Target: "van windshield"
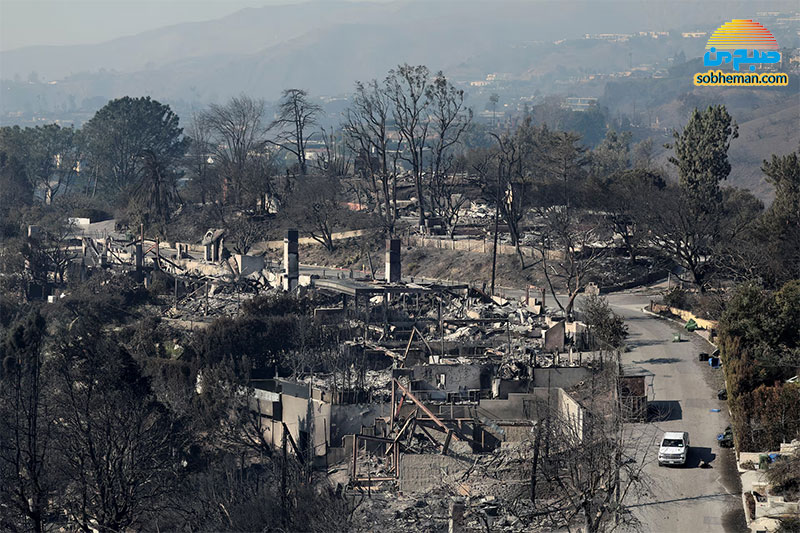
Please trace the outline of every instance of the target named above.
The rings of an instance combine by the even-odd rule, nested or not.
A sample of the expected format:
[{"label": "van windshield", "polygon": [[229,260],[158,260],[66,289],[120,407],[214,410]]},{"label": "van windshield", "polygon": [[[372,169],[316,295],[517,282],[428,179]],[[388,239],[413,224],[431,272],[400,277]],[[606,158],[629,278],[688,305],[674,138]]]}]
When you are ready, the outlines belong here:
[{"label": "van windshield", "polygon": [[679,448],[684,446],[684,442],[680,439],[664,439],[662,442],[662,447],[679,447]]}]

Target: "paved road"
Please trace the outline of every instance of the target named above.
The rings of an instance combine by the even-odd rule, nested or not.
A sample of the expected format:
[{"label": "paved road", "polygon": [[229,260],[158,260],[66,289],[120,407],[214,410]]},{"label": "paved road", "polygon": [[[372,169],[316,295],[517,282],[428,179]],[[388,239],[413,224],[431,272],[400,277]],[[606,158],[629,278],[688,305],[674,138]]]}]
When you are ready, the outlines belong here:
[{"label": "paved road", "polygon": [[[686,468],[658,467],[656,460],[646,471],[653,477],[656,486],[652,496],[636,507],[634,512],[644,524],[645,531],[670,532],[705,532],[738,531],[743,527],[741,501],[731,460],[731,450],[723,450],[717,445],[716,437],[729,423],[725,404],[716,399],[716,392],[705,380],[697,354],[710,351],[711,346],[702,339],[683,330],[684,342],[672,342],[673,334],[682,331],[678,324],[644,314],[641,310],[650,300],[643,294],[620,293],[609,295],[608,299],[615,312],[622,315],[629,327],[629,351],[623,355],[623,362],[640,366],[655,373],[649,400],[658,402],[666,414],[663,421],[651,422],[661,431],[689,431],[691,446]],[[712,468],[699,468],[701,461],[708,462]],[[658,450],[655,446],[651,457],[655,458]],[[710,412],[714,408],[722,409],[719,413]]]},{"label": "paved road", "polygon": [[[720,449],[715,438],[729,423],[726,404],[716,399],[716,390],[706,382],[698,353],[712,351],[713,347],[697,335],[691,334],[673,322],[645,314],[642,310],[649,302],[647,291],[635,291],[608,295],[608,300],[615,312],[623,316],[629,328],[628,351],[623,356],[623,363],[633,364],[649,370],[654,376],[648,398],[660,408],[661,420],[650,422],[648,429],[656,429],[659,433],[667,431],[689,431],[691,444],[690,455],[685,467],[659,467],[657,463],[658,444],[654,445],[650,455],[652,461],[646,469],[654,484],[651,495],[643,498],[634,511],[645,531],[659,533],[694,533],[747,531],[744,522],[740,490],[731,450]],[[303,273],[322,274],[322,269],[303,267]],[[507,297],[521,298],[525,292],[511,290]],[[672,342],[674,333],[682,333],[683,342]],[[335,277],[335,273],[328,269],[324,275]],[[704,461],[711,468],[699,468]],[[710,409],[721,409],[716,414]]]}]

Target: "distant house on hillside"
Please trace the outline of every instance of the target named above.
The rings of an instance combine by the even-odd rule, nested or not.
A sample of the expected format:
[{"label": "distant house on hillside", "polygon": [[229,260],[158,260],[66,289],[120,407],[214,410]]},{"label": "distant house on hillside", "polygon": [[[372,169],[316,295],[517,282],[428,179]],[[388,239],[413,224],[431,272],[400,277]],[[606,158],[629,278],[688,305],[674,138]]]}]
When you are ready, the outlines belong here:
[{"label": "distant house on hillside", "polygon": [[563,109],[564,107],[573,111],[585,111],[597,105],[598,98],[590,97],[567,97],[562,105]]}]

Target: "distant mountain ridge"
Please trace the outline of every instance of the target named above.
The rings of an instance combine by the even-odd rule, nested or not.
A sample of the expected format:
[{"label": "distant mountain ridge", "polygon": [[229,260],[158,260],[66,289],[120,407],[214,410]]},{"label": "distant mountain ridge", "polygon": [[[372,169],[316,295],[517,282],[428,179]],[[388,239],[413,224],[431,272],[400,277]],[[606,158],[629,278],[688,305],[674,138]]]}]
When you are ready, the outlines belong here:
[{"label": "distant mountain ridge", "polygon": [[[27,47],[0,53],[0,78],[7,79],[38,73],[40,79],[57,80],[99,71],[121,77],[112,84],[119,91],[127,93],[141,86],[141,80],[150,74],[163,78],[156,85],[168,90],[183,91],[189,86],[213,86],[219,96],[237,93],[260,78],[266,78],[265,92],[290,85],[331,93],[352,86],[352,80],[374,77],[400,62],[420,62],[441,69],[457,66],[478,53],[503,53],[504,47],[511,43],[577,38],[584,34],[694,28],[720,23],[731,12],[754,13],[758,4],[747,2],[680,3],[601,0],[575,2],[494,0],[490,2],[444,0],[378,3],[317,1],[308,3],[249,8],[215,20],[174,25],[93,45]],[[230,76],[224,84],[214,79],[220,71]],[[320,69],[317,76],[304,63]]]},{"label": "distant mountain ridge", "polygon": [[[93,45],[30,47],[0,52],[0,78],[26,80],[32,71],[45,83],[8,82],[3,85],[0,114],[6,124],[15,123],[24,112],[31,124],[69,116],[78,126],[112,97],[149,95],[181,111],[184,124],[195,108],[242,93],[275,102],[283,88],[295,87],[309,90],[314,97],[350,94],[356,80],[380,79],[399,63],[424,64],[465,85],[471,80],[484,80],[489,73],[510,76],[520,94],[566,94],[602,97],[603,104],[624,113],[646,106],[667,128],[678,127],[686,121],[679,97],[693,90],[689,73],[672,81],[651,79],[662,99],[645,98],[632,78],[614,78],[629,86],[596,82],[594,90],[570,81],[593,72],[618,72],[630,69],[631,53],[637,63],[663,62],[679,52],[699,63],[705,39],[641,39],[634,45],[606,40],[583,40],[584,34],[613,33],[635,34],[641,31],[709,31],[733,17],[755,17],[758,10],[796,10],[796,2],[713,1],[696,3],[619,0],[534,0],[339,2],[317,0],[309,3],[246,9],[215,20],[174,25]],[[773,190],[760,173],[761,160],[774,153],[787,153],[798,146],[796,126],[800,111],[797,99],[785,98],[780,91],[766,91],[754,101],[745,88],[728,91],[708,89],[699,96],[721,94],[742,126],[742,137],[732,145],[731,159],[734,167],[729,183],[747,187],[768,201]],[[468,104],[479,111],[489,95],[469,86]],[[544,86],[555,75],[560,76],[558,83]],[[603,96],[602,85],[615,87]]]}]

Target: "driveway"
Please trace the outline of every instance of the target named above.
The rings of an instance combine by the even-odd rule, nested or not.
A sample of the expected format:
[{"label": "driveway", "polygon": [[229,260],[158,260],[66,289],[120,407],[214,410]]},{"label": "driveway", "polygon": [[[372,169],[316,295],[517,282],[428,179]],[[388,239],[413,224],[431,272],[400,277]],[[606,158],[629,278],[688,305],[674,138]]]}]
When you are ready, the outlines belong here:
[{"label": "driveway", "polygon": [[[634,511],[643,524],[646,531],[669,532],[735,532],[744,529],[742,505],[731,450],[724,450],[717,445],[716,436],[729,424],[726,405],[716,399],[716,392],[705,380],[697,354],[714,350],[711,345],[672,322],[645,314],[641,311],[650,299],[644,294],[621,293],[609,295],[608,300],[615,312],[624,317],[629,329],[629,351],[623,354],[623,363],[637,365],[655,374],[648,398],[658,407],[660,420],[649,422],[661,431],[689,431],[691,447],[686,467],[659,467],[656,460],[657,446],[652,450],[653,463],[645,470],[655,480],[653,493],[636,506]],[[673,342],[674,333],[681,333],[683,342]],[[701,468],[703,462],[710,467]]]}]

